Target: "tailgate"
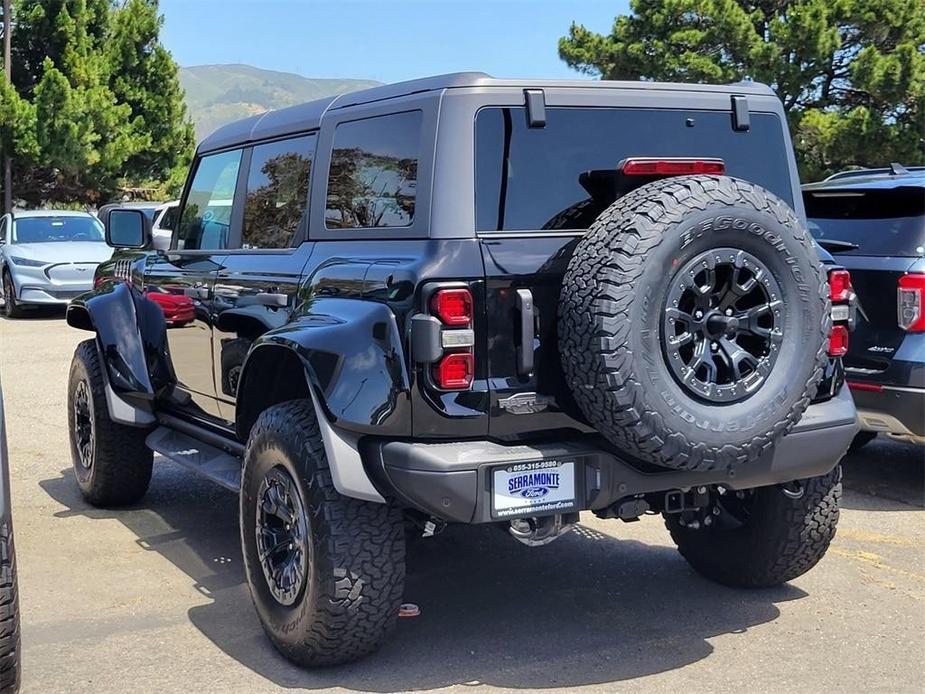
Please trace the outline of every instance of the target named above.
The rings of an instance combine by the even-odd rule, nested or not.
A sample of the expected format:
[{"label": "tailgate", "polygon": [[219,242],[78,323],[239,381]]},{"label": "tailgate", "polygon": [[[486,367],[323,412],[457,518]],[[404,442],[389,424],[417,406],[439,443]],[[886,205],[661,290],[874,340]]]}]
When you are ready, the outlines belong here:
[{"label": "tailgate", "polygon": [[486,308],[488,336],[487,370],[491,391],[490,435],[501,438],[546,432],[553,436],[565,429],[591,431],[567,413],[573,412],[560,361],[556,320],[562,278],[580,234],[483,239],[481,244],[486,273]]}]

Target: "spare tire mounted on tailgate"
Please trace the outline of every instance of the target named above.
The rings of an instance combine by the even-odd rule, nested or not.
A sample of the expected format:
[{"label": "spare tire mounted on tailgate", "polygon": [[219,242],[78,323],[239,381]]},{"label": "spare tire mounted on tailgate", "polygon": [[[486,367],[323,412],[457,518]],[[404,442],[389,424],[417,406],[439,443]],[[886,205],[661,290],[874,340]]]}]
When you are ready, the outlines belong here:
[{"label": "spare tire mounted on tailgate", "polygon": [[797,422],[813,396],[824,369],[830,322],[827,283],[809,235],[789,206],[763,188],[726,176],[686,176],[651,182],[623,196],[601,214],[577,246],[565,276],[560,303],[560,349],[570,389],[585,417],[616,447],[635,459],[661,466],[682,469],[728,468],[757,459]]}]

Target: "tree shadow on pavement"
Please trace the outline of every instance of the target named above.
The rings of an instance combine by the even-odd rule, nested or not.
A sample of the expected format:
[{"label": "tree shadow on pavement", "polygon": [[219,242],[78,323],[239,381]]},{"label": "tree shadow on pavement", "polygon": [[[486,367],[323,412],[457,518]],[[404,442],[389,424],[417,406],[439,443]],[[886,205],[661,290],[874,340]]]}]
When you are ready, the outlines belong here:
[{"label": "tree shadow on pavement", "polygon": [[764,591],[737,591],[712,584],[693,573],[673,548],[618,540],[583,526],[548,547],[530,549],[494,527],[452,527],[437,538],[410,540],[405,600],[421,606],[421,616],[402,620],[382,650],[357,664],[311,671],[297,668],[278,655],[262,632],[251,603],[240,562],[236,496],[165,463],[156,463],[151,489],[139,506],[114,512],[90,508],[79,495],[70,469],[40,486],[67,509],[55,515],[119,520],[136,535],[139,546],[159,554],[184,572],[212,602],[189,609],[190,621],[223,652],[280,687],[317,689],[334,686],[379,692],[409,691],[472,683],[514,688],[537,689],[616,682],[679,668],[708,657],[713,649],[707,639],[724,634],[738,634],[779,617],[777,604],[807,595],[791,585]]},{"label": "tree shadow on pavement", "polygon": [[925,446],[890,439],[882,434],[857,451],[848,453],[842,461],[843,471],[843,485],[846,492],[841,505],[849,509],[872,510],[912,511],[925,507]]}]

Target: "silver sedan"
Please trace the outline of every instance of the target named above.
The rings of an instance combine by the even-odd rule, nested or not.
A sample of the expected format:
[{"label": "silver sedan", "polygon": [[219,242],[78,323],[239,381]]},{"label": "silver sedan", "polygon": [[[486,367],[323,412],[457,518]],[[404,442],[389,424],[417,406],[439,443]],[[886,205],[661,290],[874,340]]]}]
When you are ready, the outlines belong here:
[{"label": "silver sedan", "polygon": [[102,224],[92,215],[82,212],[60,211],[26,211],[4,215],[0,221],[0,273],[2,277],[2,301],[4,314],[11,318],[21,315],[23,307],[29,305],[65,305],[74,297],[92,288],[96,267],[111,256],[112,250],[105,242]]}]

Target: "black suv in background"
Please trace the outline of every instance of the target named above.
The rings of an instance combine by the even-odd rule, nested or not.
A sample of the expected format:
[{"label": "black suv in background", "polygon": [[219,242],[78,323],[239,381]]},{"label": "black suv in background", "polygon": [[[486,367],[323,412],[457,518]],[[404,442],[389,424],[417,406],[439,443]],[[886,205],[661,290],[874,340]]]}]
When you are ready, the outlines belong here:
[{"label": "black suv in background", "polygon": [[803,196],[810,229],[820,245],[835,255],[838,263],[848,269],[858,299],[857,324],[844,362],[848,384],[855,399],[862,429],[855,441],[856,448],[882,433],[907,440],[925,442],[925,167],[905,168],[895,163],[888,168],[847,171],[803,187]]},{"label": "black suv in background", "polygon": [[[840,376],[850,307],[806,230],[795,163],[781,103],[768,87],[751,83],[721,86],[615,82],[496,80],[482,74],[458,74],[384,86],[265,114],[223,127],[199,145],[168,251],[152,250],[149,221],[137,210],[111,210],[104,221],[115,256],[97,270],[95,288],[69,305],[68,324],[90,332],[71,362],[68,415],[75,478],[86,499],[100,506],[134,503],[147,491],[155,451],[239,493],[242,554],[251,596],[266,633],[285,656],[308,666],[345,662],[375,649],[396,620],[402,599],[406,526],[429,537],[449,523],[495,523],[525,545],[545,545],[570,530],[582,510],[625,521],[661,514],[682,554],[698,571],[724,584],[756,588],[780,584],[806,572],[822,558],[835,531],[841,487],[839,460],[857,432],[855,408]],[[192,322],[168,325],[153,292],[193,299]]]}]

